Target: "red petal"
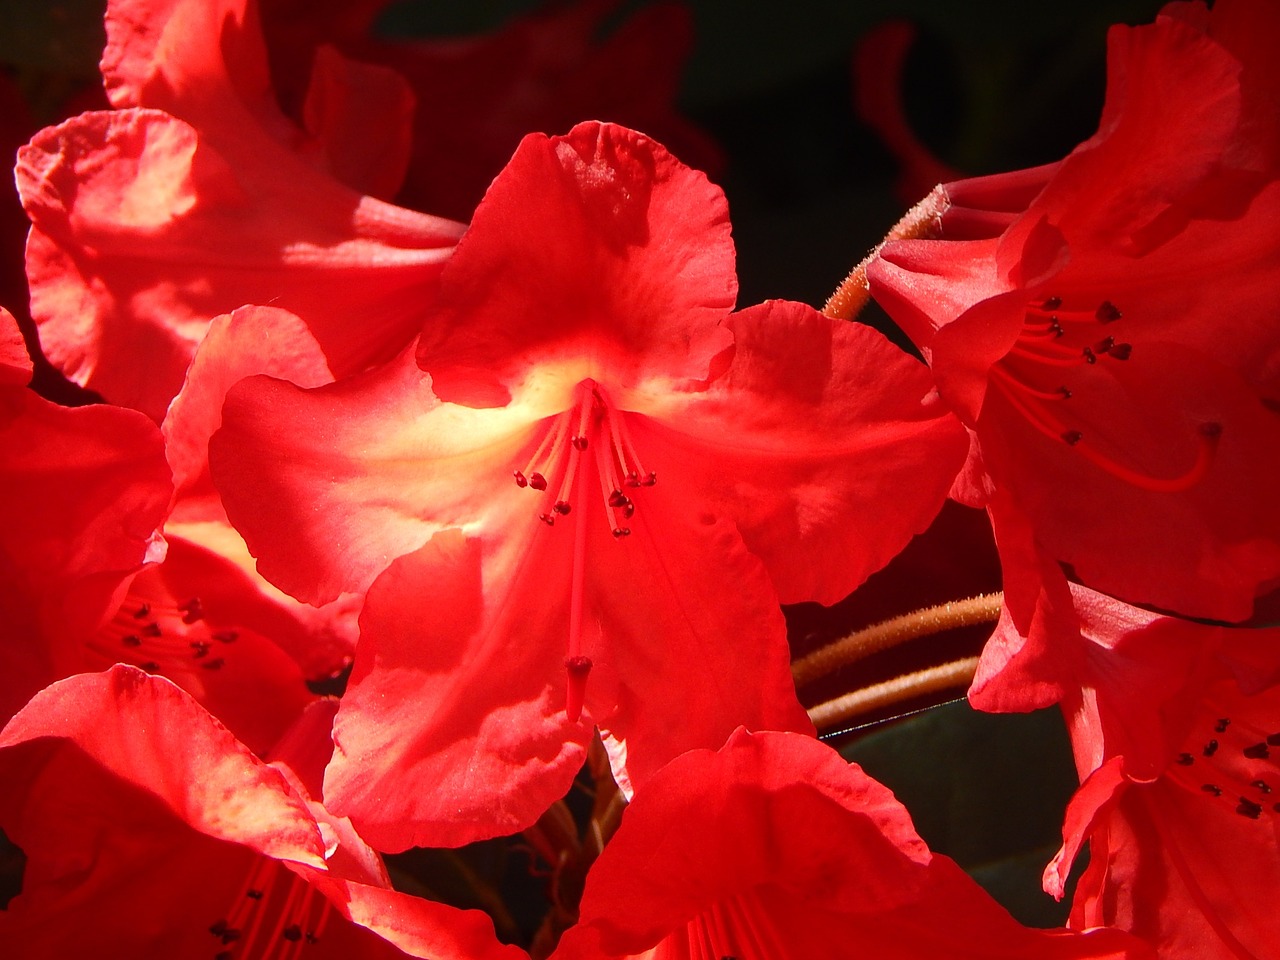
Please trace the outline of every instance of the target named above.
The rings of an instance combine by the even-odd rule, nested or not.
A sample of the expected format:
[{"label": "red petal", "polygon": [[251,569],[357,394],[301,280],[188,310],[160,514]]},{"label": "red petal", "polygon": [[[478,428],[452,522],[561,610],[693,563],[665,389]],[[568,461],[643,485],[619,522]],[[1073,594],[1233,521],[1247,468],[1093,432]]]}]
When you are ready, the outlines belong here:
[{"label": "red petal", "polygon": [[6,493],[0,500],[0,611],[13,642],[0,645],[6,668],[0,710],[7,717],[52,676],[51,647],[41,639],[86,636],[110,608],[112,595],[124,579],[146,561],[163,557],[163,543],[156,534],[170,503],[171,487],[159,434],[154,425],[137,412],[100,406],[71,409],[57,406],[25,389],[5,389],[0,396],[0,485]]},{"label": "red petal", "polygon": [[73,379],[161,420],[209,319],[246,303],[270,303],[304,317],[336,373],[347,373],[393,355],[417,332],[443,261],[462,229],[459,225],[392,207],[345,189],[266,137],[255,143],[249,132],[232,146],[215,146],[179,120],[154,111],[130,110],[87,114],[42,132],[21,153],[17,175],[25,206],[35,225],[27,253],[34,311],[49,358]]},{"label": "red petal", "polygon": [[527,443],[530,429],[545,413],[521,404],[510,409],[476,410],[440,402],[409,356],[378,371],[309,392],[262,376],[243,381],[228,393],[223,425],[209,445],[212,473],[232,521],[245,537],[263,575],[295,597],[319,604],[349,590],[362,591],[395,558],[422,547],[435,532],[453,525],[481,523],[496,511],[505,519],[503,500],[519,492],[510,478],[513,464]]},{"label": "red petal", "polygon": [[212,493],[207,452],[209,439],[220,426],[226,391],[239,380],[258,373],[284,379],[302,387],[314,387],[334,380],[321,350],[305,324],[293,314],[271,307],[246,306],[212,320],[190,367],[182,391],[171,404],[163,424],[167,457],[173,470],[178,497]]},{"label": "red petal", "polygon": [[443,280],[440,306],[419,347],[418,363],[431,374],[442,397],[475,404],[504,402],[502,388],[510,389],[533,364],[571,358],[594,362],[578,379],[608,371],[609,382],[628,382],[649,371],[673,378],[706,378],[708,361],[729,339],[717,326],[732,308],[737,287],[726,203],[721,191],[642,134],[609,124],[587,123],[556,139],[530,134],[490,188]]},{"label": "red petal", "polygon": [[582,900],[580,924],[567,932],[554,956],[558,960],[654,956],[684,958],[732,956],[747,960],[825,956],[835,943],[850,954],[910,960],[965,955],[1007,958],[1142,957],[1151,955],[1133,939],[1109,930],[1084,936],[1021,928],[949,859],[929,854],[902,808],[885,789],[814,740],[782,734],[738,732],[719,753],[689,752],[659,773],[634,800],[619,831],[593,867]]},{"label": "red petal", "polygon": [[584,652],[595,662],[586,689],[587,708],[602,730],[618,781],[626,791],[638,790],[666,762],[687,750],[717,746],[740,724],[752,729],[812,732],[812,726],[796,699],[781,613],[764,567],[748,550],[731,520],[703,512],[669,469],[628,520],[633,535],[616,542],[602,529],[588,548],[591,564],[588,571],[589,610],[599,625],[599,646],[584,642]]},{"label": "red petal", "polygon": [[411,124],[415,98],[406,81],[395,71],[373,64],[347,59],[332,47],[322,46],[317,50],[304,108],[305,127],[322,145],[327,169],[342,183],[362,193],[390,201],[402,183],[408,164],[412,137]]},{"label": "red petal", "polygon": [[[318,831],[302,800],[294,795],[278,772],[262,763],[190,698],[171,683],[119,664],[103,674],[83,674],[54,684],[39,694],[0,732],[0,749],[45,739],[44,748],[55,754],[87,756],[120,780],[151,792],[180,822],[210,837],[242,844],[270,857],[323,866],[323,848]],[[11,781],[33,786],[37,780],[23,778]],[[60,819],[57,811],[46,811],[53,824]],[[14,840],[25,847],[23,833]]]},{"label": "red petal", "polygon": [[0,387],[18,386],[25,387],[30,381],[33,371],[33,365],[24,340],[15,318],[4,308],[0,306]]},{"label": "red petal", "polygon": [[569,721],[565,714],[563,637],[567,634],[566,592],[545,586],[546,570],[563,568],[565,537],[537,540],[533,522],[527,527],[536,537],[511,536],[482,557],[481,544],[450,530],[436,535],[426,547],[397,561],[374,583],[367,598],[356,665],[335,724],[335,756],[326,774],[325,795],[332,808],[351,817],[365,837],[381,849],[403,849],[416,845],[452,846],[525,828],[566,791],[584,759],[590,727]]},{"label": "red petal", "polygon": [[968,443],[955,418],[930,399],[929,371],[867,326],[833,321],[800,304],[774,301],[734,314],[730,326],[734,336],[733,359],[727,373],[705,391],[655,398],[642,409],[675,435],[660,438],[680,451],[670,457],[696,488],[699,502],[734,519],[749,550],[763,560],[783,603],[811,600],[836,603],[892,558],[935,517],[958,470]]}]

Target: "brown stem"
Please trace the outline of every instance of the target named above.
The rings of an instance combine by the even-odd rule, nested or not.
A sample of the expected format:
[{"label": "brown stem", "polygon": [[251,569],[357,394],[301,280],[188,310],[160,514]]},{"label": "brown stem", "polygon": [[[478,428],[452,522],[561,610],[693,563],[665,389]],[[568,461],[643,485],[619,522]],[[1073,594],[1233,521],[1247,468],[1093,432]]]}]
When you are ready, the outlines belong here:
[{"label": "brown stem", "polygon": [[829,728],[856,716],[919,696],[968,684],[977,669],[978,657],[969,657],[911,673],[849,693],[817,705],[807,711],[811,720],[818,729]]},{"label": "brown stem", "polygon": [[875,653],[913,639],[971,625],[997,621],[1003,600],[1003,593],[992,593],[921,609],[865,628],[816,650],[792,664],[793,677],[797,686],[801,686]]},{"label": "brown stem", "polygon": [[854,268],[827,301],[822,312],[833,319],[853,320],[869,300],[869,286],[866,276],[866,268],[886,243],[896,240],[936,237],[941,233],[941,218],[950,203],[940,185],[908,211],[878,244]]}]

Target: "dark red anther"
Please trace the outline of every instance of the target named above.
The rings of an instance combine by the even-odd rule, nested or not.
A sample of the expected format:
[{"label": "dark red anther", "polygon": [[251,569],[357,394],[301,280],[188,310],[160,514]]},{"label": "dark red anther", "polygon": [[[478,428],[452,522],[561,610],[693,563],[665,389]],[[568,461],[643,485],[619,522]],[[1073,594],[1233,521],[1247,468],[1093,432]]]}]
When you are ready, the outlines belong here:
[{"label": "dark red anther", "polygon": [[1280,733],[1273,733],[1266,738],[1266,743],[1271,746],[1280,746]]},{"label": "dark red anther", "polygon": [[1058,387],[1058,391],[1064,399],[1070,399],[1073,395],[1072,391],[1066,386],[1065,385]]},{"label": "dark red anther", "polygon": [[629,500],[623,492],[615,489],[609,495],[607,502],[610,507],[616,508],[625,505]]},{"label": "dark red anther", "polygon": [[642,486],[652,486],[656,484],[657,480],[656,472],[650,471],[647,476],[642,482]]},{"label": "dark red anther", "polygon": [[264,891],[257,889],[250,889],[246,891],[246,896],[250,898],[250,899],[259,900],[263,899]]},{"label": "dark red anther", "polygon": [[566,515],[570,513],[572,509],[572,505],[566,501],[560,500],[553,505],[553,509],[557,514]]},{"label": "dark red anther", "polygon": [[1268,783],[1261,779],[1252,780],[1251,786],[1258,790],[1262,794],[1266,795],[1271,793],[1272,789]]},{"label": "dark red anther", "polygon": [[632,531],[627,527],[619,527],[612,530],[612,534],[615,539],[621,539],[630,535]]},{"label": "dark red anther", "polygon": [[630,519],[635,513],[635,503],[629,499],[626,499],[622,510],[624,518]]},{"label": "dark red anther", "polygon": [[1043,301],[1042,308],[1050,311],[1055,310],[1061,307],[1063,302],[1060,296],[1052,296]]},{"label": "dark red anther", "polygon": [[131,647],[137,647],[141,646],[142,642],[141,638],[135,634],[129,634],[122,637],[121,641],[124,646]]},{"label": "dark red anther", "polygon": [[527,487],[528,483],[528,480],[520,470],[513,471],[513,476],[518,487],[523,488]]},{"label": "dark red anther", "polygon": [[193,652],[192,654],[195,659],[201,659],[208,655],[212,645],[206,641],[191,641],[189,645]]},{"label": "dark red anther", "polygon": [[1205,422],[1200,425],[1199,429],[1200,435],[1207,439],[1214,440],[1220,438],[1222,431],[1222,425],[1215,422]]},{"label": "dark red anther", "polygon": [[1236,812],[1241,815],[1251,819],[1258,819],[1262,811],[1261,805],[1244,797],[1239,797],[1239,802],[1236,808]]},{"label": "dark red anther", "polygon": [[142,627],[140,632],[145,637],[154,638],[158,638],[162,636],[162,631],[157,623],[151,622]]},{"label": "dark red anther", "polygon": [[290,942],[297,942],[301,941],[303,934],[301,927],[297,924],[291,924],[281,932],[281,936],[286,940]]},{"label": "dark red anther", "polygon": [[1204,792],[1209,793],[1216,797],[1221,796],[1222,794],[1222,789],[1213,784],[1206,784],[1208,783],[1202,785],[1201,790]]},{"label": "dark red anther", "polygon": [[528,484],[533,490],[543,491],[547,489],[547,480],[541,473],[533,472],[528,476]]},{"label": "dark red anther", "polygon": [[1251,759],[1267,759],[1269,756],[1269,748],[1267,742],[1260,742],[1243,748],[1242,752],[1245,757]]},{"label": "dark red anther", "polygon": [[1110,323],[1121,319],[1122,315],[1121,311],[1117,308],[1108,300],[1099,305],[1095,312],[1095,318],[1102,323]]},{"label": "dark red anther", "polygon": [[225,665],[225,660],[220,657],[205,661],[201,665],[204,669],[214,671],[221,669]]},{"label": "dark red anther", "polygon": [[231,630],[213,632],[213,638],[222,643],[234,643],[238,638],[238,632]]},{"label": "dark red anther", "polygon": [[1116,343],[1109,349],[1109,354],[1114,360],[1123,361],[1130,359],[1132,349],[1132,345],[1128,343]]},{"label": "dark red anther", "polygon": [[1097,357],[1092,348],[1088,347],[1084,347],[1082,351],[1083,356],[1086,362],[1090,364],[1097,364]]},{"label": "dark red anther", "polygon": [[1205,757],[1212,757],[1217,751],[1219,747],[1219,742],[1215,739],[1210,739],[1205,745],[1202,752]]},{"label": "dark red anther", "polygon": [[1219,718],[1214,725],[1215,732],[1220,733],[1225,732],[1230,724],[1230,718]]},{"label": "dark red anther", "polygon": [[140,666],[138,667],[148,673],[160,673],[161,671],[159,664],[154,661],[148,661],[138,665]]},{"label": "dark red anther", "polygon": [[144,602],[133,615],[137,619],[145,619],[150,615],[151,609],[150,604]]},{"label": "dark red anther", "polygon": [[1063,433],[1061,437],[1069,446],[1074,446],[1083,439],[1083,434],[1077,430],[1070,430]]},{"label": "dark red anther", "polygon": [[1049,330],[1054,334],[1055,338],[1059,338],[1063,336],[1065,332],[1058,317],[1053,315],[1050,319]]},{"label": "dark red anther", "polygon": [[1093,348],[1098,354],[1106,354],[1111,350],[1115,343],[1114,337],[1108,336],[1099,341]]},{"label": "dark red anther", "polygon": [[182,612],[182,620],[184,624],[192,624],[204,618],[204,613],[200,599],[196,596],[184,603],[177,608]]},{"label": "dark red anther", "polygon": [[538,518],[548,526],[554,526],[555,520],[554,515],[546,513],[538,513]]},{"label": "dark red anther", "polygon": [[585,451],[588,447],[588,438],[585,436],[574,436],[571,441],[573,446],[580,451]]},{"label": "dark red anther", "polygon": [[1176,762],[1180,765],[1188,766],[1193,765],[1194,759],[1192,755],[1184,752],[1180,754]]}]

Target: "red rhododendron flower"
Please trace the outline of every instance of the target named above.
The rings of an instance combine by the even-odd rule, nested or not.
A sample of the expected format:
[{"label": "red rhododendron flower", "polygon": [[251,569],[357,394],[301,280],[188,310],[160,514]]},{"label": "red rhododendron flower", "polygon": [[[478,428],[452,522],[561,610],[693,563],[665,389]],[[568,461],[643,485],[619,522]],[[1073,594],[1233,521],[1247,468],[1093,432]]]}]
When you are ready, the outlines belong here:
[{"label": "red rhododendron flower", "polygon": [[1280,940],[1280,920],[1267,898],[1280,885],[1279,772],[1272,751],[1280,748],[1280,686],[1256,686],[1258,653],[1265,650],[1272,677],[1280,667],[1276,630],[1234,632],[1143,612],[1079,587],[1073,592],[1082,630],[1081,654],[1091,662],[1093,682],[1064,701],[1083,784],[1069,807],[1064,828],[1065,846],[1045,872],[1045,889],[1061,898],[1072,861],[1087,840],[1091,859],[1076,891],[1071,919],[1072,926],[1114,925],[1136,933],[1157,947],[1161,957],[1203,960],[1273,957]]},{"label": "red rhododendron flower", "polygon": [[[443,262],[462,230],[462,225],[391,206],[343,185],[328,172],[362,165],[370,140],[360,118],[385,116],[356,97],[333,57],[317,75],[316,132],[305,132],[285,119],[274,104],[256,12],[246,0],[112,0],[108,7],[104,79],[116,111],[87,113],[38,134],[20,154],[17,182],[33,226],[27,252],[33,314],[47,355],[69,378],[161,420],[210,318],[246,303],[270,303],[303,315],[337,372],[349,372],[393,356],[417,331]],[[375,83],[369,96],[376,104],[382,87]],[[356,159],[342,157],[348,143]]]},{"label": "red rhododendron flower", "polygon": [[0,717],[7,719],[36,691],[58,675],[60,655],[44,638],[91,634],[99,619],[111,612],[119,584],[145,562],[163,557],[164,543],[157,535],[173,489],[156,425],[134,411],[98,406],[65,409],[44,399],[25,387],[33,369],[14,317],[0,307],[0,482],[0,617],[5,625],[5,642],[0,645],[3,680],[0,684]]},{"label": "red rhododendron flower", "polygon": [[740,729],[718,753],[697,749],[674,760],[637,794],[618,831],[588,875],[578,925],[566,932],[553,956],[558,960],[642,957],[667,960],[732,957],[738,960],[792,960],[841,955],[886,958],[1116,958],[1150,956],[1144,944],[1115,930],[1080,934],[1023,928],[950,859],[930,852],[893,794],[818,741],[795,734],[767,733],[751,735]]},{"label": "red rhododendron flower", "polygon": [[[303,782],[286,763],[264,765],[177,687],[130,667],[118,666],[104,674],[86,674],[59,682],[41,693],[0,732],[0,770],[8,786],[0,796],[0,824],[27,856],[22,892],[0,914],[0,936],[12,954],[33,960],[88,954],[165,958],[195,956],[230,959],[262,956],[455,958],[459,960],[519,960],[524,952],[497,944],[489,918],[394,892],[377,855],[342,820],[334,818],[308,796]],[[304,744],[317,738],[300,735],[290,741],[307,768]]]},{"label": "red rhododendron flower", "polygon": [[561,138],[529,137],[489,192],[442,280],[440,301],[417,352],[385,370],[309,391],[262,377],[233,387],[210,450],[214,479],[266,577],[296,596],[318,602],[370,584],[355,667],[335,728],[337,748],[325,795],[383,849],[453,843],[523,828],[567,790],[596,723],[602,728],[621,783],[637,785],[674,754],[722,740],[740,722],[764,728],[810,729],[792,688],[779,601],[836,601],[889,559],[935,515],[963,451],[963,432],[928,399],[927,372],[869,328],[831,321],[801,304],[772,302],[731,315],[736,289],[727,213],[722,193],[640,133],[593,122]]},{"label": "red rhododendron flower", "polygon": [[[1,401],[11,407],[0,470],[12,495],[5,498],[0,550],[5,558],[0,607],[9,629],[0,651],[5,667],[0,685],[0,717],[7,719],[41,688],[60,678],[125,662],[162,675],[179,684],[256,751],[268,749],[311,699],[299,663],[326,675],[348,657],[354,640],[342,638],[342,613],[309,608],[269,587],[219,553],[239,539],[222,517],[222,537],[214,534],[218,516],[205,511],[199,521],[188,489],[178,491],[187,520],[164,520],[173,490],[156,426],[136,411],[100,406],[70,409],[54,405],[16,384],[0,388]],[[11,316],[0,314],[4,350],[0,370],[29,376],[31,367]]]},{"label": "red rhododendron flower", "polygon": [[1086,583],[1115,595],[1196,616],[1236,620],[1248,618],[1258,588],[1280,574],[1280,508],[1271,481],[1280,469],[1280,425],[1273,408],[1280,397],[1280,330],[1273,317],[1280,284],[1276,223],[1280,215],[1280,71],[1265,38],[1280,30],[1275,5],[1255,0],[1227,0],[1209,13],[1199,4],[1174,5],[1152,25],[1110,33],[1110,84],[1099,133],[1056,166],[946,186],[942,233],[953,240],[892,242],[868,270],[873,292],[927,355],[942,394],[974,433],[970,463],[956,494],[971,503],[988,503],[995,488],[1031,523],[1042,546]]},{"label": "red rhododendron flower", "polygon": [[276,84],[284,103],[302,105],[304,96],[299,83],[310,73],[313,56],[328,57],[331,43],[352,58],[388,65],[405,77],[416,93],[412,153],[400,203],[465,220],[527,132],[565,129],[587,117],[603,118],[648,132],[693,166],[715,175],[724,160],[715,143],[673,109],[679,75],[692,43],[693,24],[689,10],[679,3],[655,3],[631,12],[618,24],[619,0],[576,0],[512,18],[493,34],[437,40],[388,40],[375,35],[373,21],[390,0],[330,1],[266,0],[260,5]]}]

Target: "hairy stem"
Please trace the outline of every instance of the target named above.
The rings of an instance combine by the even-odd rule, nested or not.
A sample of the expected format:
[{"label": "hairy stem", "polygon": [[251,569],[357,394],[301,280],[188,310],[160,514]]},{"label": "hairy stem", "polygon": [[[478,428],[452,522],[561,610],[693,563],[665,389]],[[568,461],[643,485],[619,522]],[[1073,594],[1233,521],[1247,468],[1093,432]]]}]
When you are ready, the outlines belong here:
[{"label": "hairy stem", "polygon": [[798,687],[806,684],[875,653],[914,639],[980,623],[995,622],[999,616],[1004,594],[997,592],[942,604],[914,611],[865,628],[818,649],[791,664],[793,677]]},{"label": "hairy stem", "polygon": [[834,319],[853,320],[860,312],[870,297],[866,271],[867,267],[886,243],[896,240],[936,237],[940,234],[942,215],[949,203],[940,185],[907,212],[879,243],[854,268],[827,301],[821,312]]},{"label": "hairy stem", "polygon": [[841,696],[815,706],[808,711],[811,721],[821,730],[882,707],[898,703],[923,695],[966,685],[971,681],[978,664],[978,657],[969,657],[900,676]]}]

